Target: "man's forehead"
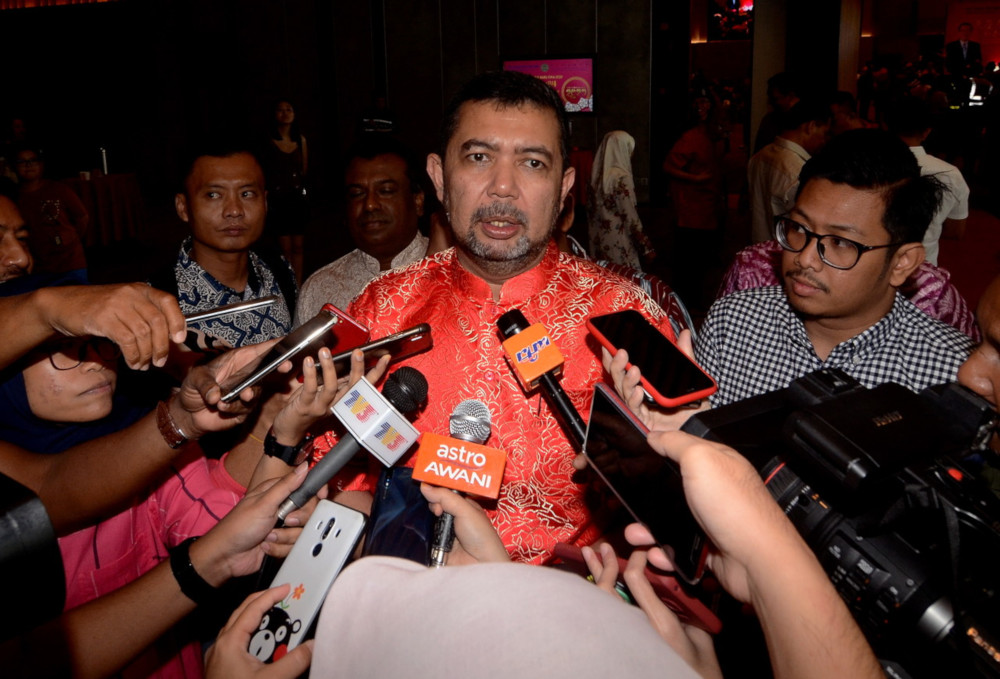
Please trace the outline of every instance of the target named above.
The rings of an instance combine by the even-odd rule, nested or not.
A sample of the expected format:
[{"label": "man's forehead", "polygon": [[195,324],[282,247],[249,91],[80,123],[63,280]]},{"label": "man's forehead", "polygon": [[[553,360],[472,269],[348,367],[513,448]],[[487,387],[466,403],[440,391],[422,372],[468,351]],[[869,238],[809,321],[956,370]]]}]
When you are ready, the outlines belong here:
[{"label": "man's forehead", "polygon": [[[555,112],[530,102],[517,105],[507,105],[493,100],[464,102],[458,111],[455,131],[449,141],[449,149],[460,150],[472,141],[483,142],[496,145],[513,143],[520,147],[530,148],[543,147],[554,154],[558,153],[560,133],[559,122]],[[533,117],[547,119],[545,124],[534,124],[522,139],[509,139],[502,130],[512,121],[517,121],[526,117]]]},{"label": "man's forehead", "polygon": [[378,154],[372,158],[366,158],[358,156],[351,159],[345,173],[345,184],[358,183],[363,180],[392,181],[402,181],[406,176],[408,170],[406,160],[395,153]]},{"label": "man's forehead", "polygon": [[17,230],[25,227],[25,222],[20,213],[15,203],[10,199],[4,196],[0,196],[0,227]]},{"label": "man's forehead", "polygon": [[263,184],[263,172],[259,164],[250,153],[239,153],[229,156],[220,157],[212,156],[201,156],[195,162],[187,182],[188,186],[219,186],[235,184],[246,185]]},{"label": "man's forehead", "polygon": [[816,178],[809,181],[801,190],[789,214],[813,227],[826,227],[843,233],[844,237],[851,237],[849,233],[874,237],[889,236],[884,224],[885,203],[884,194],[877,190],[858,188],[842,183],[837,183],[821,178]]}]

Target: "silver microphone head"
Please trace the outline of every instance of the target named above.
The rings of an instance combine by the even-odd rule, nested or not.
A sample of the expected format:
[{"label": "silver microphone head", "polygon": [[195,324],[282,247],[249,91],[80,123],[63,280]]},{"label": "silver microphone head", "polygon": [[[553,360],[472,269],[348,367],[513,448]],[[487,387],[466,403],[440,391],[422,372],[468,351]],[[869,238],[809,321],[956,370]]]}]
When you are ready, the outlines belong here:
[{"label": "silver microphone head", "polygon": [[450,433],[452,437],[473,443],[481,444],[487,440],[491,433],[491,416],[488,406],[478,399],[467,399],[458,404],[450,417]]}]

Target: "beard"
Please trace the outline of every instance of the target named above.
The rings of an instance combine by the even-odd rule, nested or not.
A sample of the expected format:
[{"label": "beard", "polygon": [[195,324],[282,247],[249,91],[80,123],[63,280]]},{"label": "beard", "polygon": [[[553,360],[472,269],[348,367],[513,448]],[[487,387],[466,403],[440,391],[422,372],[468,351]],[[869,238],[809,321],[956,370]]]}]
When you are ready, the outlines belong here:
[{"label": "beard", "polygon": [[[489,204],[478,207],[472,214],[466,234],[457,244],[479,267],[494,277],[509,278],[524,272],[539,259],[552,239],[558,213],[553,207],[551,211],[552,216],[548,229],[534,241],[527,235],[530,231],[529,219],[527,214],[512,205],[499,201],[495,201]],[[478,222],[503,219],[520,224],[525,232],[511,241],[499,242],[485,242],[477,238],[475,226]]]}]

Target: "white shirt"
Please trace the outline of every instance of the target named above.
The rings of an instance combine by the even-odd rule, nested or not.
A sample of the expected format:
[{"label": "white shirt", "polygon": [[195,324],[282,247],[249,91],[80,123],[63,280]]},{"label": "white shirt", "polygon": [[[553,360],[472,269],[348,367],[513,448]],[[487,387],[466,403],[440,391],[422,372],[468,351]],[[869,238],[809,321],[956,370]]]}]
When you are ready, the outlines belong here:
[{"label": "white shirt", "polygon": [[[296,311],[296,327],[317,314],[325,303],[331,303],[343,311],[367,284],[381,273],[379,260],[359,249],[355,250],[316,271],[303,285],[299,294]],[[429,239],[418,232],[412,242],[392,259],[390,268],[398,268],[422,259],[426,253]]]},{"label": "white shirt", "polygon": [[752,239],[754,243],[770,240],[774,237],[774,217],[786,213],[794,206],[799,180],[800,170],[811,156],[803,147],[780,136],[752,156],[748,164],[748,185],[752,223]]},{"label": "white shirt", "polygon": [[959,220],[968,218],[968,201],[970,190],[959,169],[955,166],[927,153],[922,146],[914,146],[910,148],[920,166],[922,176],[932,175],[944,185],[945,189],[942,195],[940,205],[927,229],[923,242],[926,253],[926,260],[935,265],[938,265],[939,241],[945,219],[954,219]]}]

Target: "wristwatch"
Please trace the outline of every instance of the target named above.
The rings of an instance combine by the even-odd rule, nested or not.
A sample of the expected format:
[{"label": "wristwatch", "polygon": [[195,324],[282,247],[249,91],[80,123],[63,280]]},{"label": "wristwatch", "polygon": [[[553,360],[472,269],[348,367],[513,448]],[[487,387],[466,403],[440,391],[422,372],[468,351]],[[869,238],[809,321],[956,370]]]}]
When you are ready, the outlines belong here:
[{"label": "wristwatch", "polygon": [[306,459],[310,451],[309,445],[314,437],[307,434],[305,438],[297,444],[289,446],[283,445],[277,441],[271,428],[265,437],[263,446],[265,455],[278,459],[290,466],[297,466]]}]

